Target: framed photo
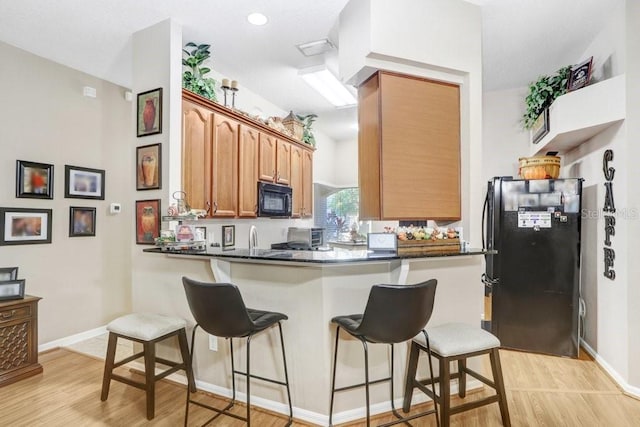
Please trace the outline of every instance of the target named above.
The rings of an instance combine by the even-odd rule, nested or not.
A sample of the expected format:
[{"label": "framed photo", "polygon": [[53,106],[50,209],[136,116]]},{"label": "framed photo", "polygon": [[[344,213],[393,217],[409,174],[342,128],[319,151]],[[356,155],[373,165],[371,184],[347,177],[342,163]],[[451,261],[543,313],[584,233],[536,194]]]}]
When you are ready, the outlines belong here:
[{"label": "framed photo", "polygon": [[142,190],[161,189],[161,176],[162,172],[161,153],[161,143],[137,147],[136,152],[137,190]]},{"label": "framed photo", "polygon": [[150,135],[162,133],[162,88],[158,88],[152,90],[140,93],[137,96],[137,137],[147,136]]},{"label": "framed photo", "polygon": [[549,110],[547,107],[538,117],[535,122],[531,129],[531,140],[533,144],[537,144],[545,135],[549,133],[550,128],[549,121]]},{"label": "framed photo", "polygon": [[75,166],[65,165],[65,198],[73,198],[92,199],[105,200],[105,171],[103,170],[80,167]]},{"label": "framed photo", "polygon": [[235,245],[235,225],[227,225],[222,227],[222,246],[223,250],[226,249],[232,249]]},{"label": "framed photo", "polygon": [[0,207],[0,245],[10,245],[33,244],[51,243],[52,228],[52,209],[46,209],[8,208]]},{"label": "framed photo", "polygon": [[160,225],[161,199],[153,199],[151,200],[140,200],[136,201],[136,244],[154,244],[156,238],[160,236]]},{"label": "framed photo", "polygon": [[5,300],[20,299],[24,298],[25,279],[15,280],[0,281],[0,300]]},{"label": "framed photo", "polygon": [[206,226],[196,226],[195,229],[195,235],[194,239],[198,241],[206,241],[207,239],[207,230]]},{"label": "framed photo", "polygon": [[17,279],[18,269],[18,267],[6,267],[4,268],[0,268],[0,281],[15,280]]},{"label": "framed photo", "polygon": [[17,160],[16,165],[16,198],[23,198],[53,199],[53,189],[54,169],[54,165]]},{"label": "framed photo", "polygon": [[181,242],[190,242],[195,240],[195,229],[193,226],[185,224],[178,224],[175,231],[176,241]]},{"label": "framed photo", "polygon": [[593,56],[585,61],[572,67],[571,70],[568,82],[568,86],[567,88],[569,92],[576,90],[588,85],[591,77]]},{"label": "framed photo", "polygon": [[90,207],[76,207],[72,206],[70,209],[69,232],[69,237],[91,236],[95,236],[96,228],[96,208]]}]

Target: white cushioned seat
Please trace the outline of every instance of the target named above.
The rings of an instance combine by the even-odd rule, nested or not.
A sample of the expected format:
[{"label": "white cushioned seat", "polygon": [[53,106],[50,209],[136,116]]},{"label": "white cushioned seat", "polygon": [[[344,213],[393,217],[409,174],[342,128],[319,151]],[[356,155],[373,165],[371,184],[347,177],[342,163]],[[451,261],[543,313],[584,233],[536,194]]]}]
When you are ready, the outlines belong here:
[{"label": "white cushioned seat", "polygon": [[[461,323],[449,323],[426,329],[429,339],[431,351],[436,353],[441,356],[446,357],[486,350],[500,346],[500,340],[492,334],[480,328]],[[425,336],[421,333],[415,336],[413,340],[426,348]]]},{"label": "white cushioned seat", "polygon": [[150,341],[185,327],[187,322],[181,318],[149,313],[133,313],[115,319],[107,325],[107,330],[123,336],[130,337],[146,341]]}]

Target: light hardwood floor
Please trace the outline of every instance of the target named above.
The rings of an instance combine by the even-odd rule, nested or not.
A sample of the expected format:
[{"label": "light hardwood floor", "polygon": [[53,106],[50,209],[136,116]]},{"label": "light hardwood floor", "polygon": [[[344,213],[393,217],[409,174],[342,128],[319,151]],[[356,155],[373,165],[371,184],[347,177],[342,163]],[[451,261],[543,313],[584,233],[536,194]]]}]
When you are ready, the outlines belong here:
[{"label": "light hardwood floor", "polygon": [[[137,426],[141,425],[180,426],[183,422],[185,399],[185,387],[164,380],[157,386],[156,405],[156,417],[152,422],[145,419],[145,399],[142,391],[113,381],[107,402],[99,401],[103,366],[102,360],[65,349],[58,349],[39,355],[44,368],[43,374],[0,388],[0,426]],[[640,401],[624,395],[604,372],[590,359],[577,360],[502,350],[501,355],[511,417],[513,426],[640,426]],[[498,406],[494,404],[452,417],[452,426],[501,426]],[[267,427],[284,425],[284,418],[255,408],[251,418],[254,425]],[[192,405],[190,413],[190,425],[200,425],[210,416],[209,412]],[[223,416],[212,425],[219,426],[244,426],[243,422]],[[414,426],[436,426],[433,416],[412,422]],[[377,416],[374,424],[390,420],[391,416]],[[467,399],[473,399],[486,391],[469,393]],[[245,409],[240,404],[237,409],[241,415]],[[296,427],[309,424],[295,423]],[[359,422],[348,425],[363,425]]]}]

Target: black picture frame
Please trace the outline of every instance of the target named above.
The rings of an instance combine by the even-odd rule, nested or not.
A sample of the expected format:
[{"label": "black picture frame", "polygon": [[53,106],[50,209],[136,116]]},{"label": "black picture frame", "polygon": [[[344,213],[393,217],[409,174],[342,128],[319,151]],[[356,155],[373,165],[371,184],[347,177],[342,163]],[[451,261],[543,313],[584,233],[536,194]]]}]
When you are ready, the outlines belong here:
[{"label": "black picture frame", "polygon": [[205,226],[196,226],[194,228],[197,234],[198,231],[201,232],[202,238],[202,240],[206,242],[207,240],[207,227]]},{"label": "black picture frame", "polygon": [[536,120],[534,124],[531,129],[531,140],[533,144],[537,144],[544,136],[548,134],[550,130],[549,115],[549,110],[547,107],[540,115]]},{"label": "black picture frame", "polygon": [[593,56],[579,64],[572,66],[567,86],[567,91],[570,92],[584,87],[588,85],[590,81],[592,72],[592,68]]},{"label": "black picture frame", "polygon": [[9,245],[38,244],[47,244],[51,243],[52,229],[52,209],[34,209],[22,208],[0,207],[0,246]]},{"label": "black picture frame", "polygon": [[69,237],[74,237],[95,236],[96,232],[96,207],[85,207],[71,206],[69,216]]},{"label": "black picture frame", "polygon": [[221,241],[223,250],[228,250],[232,249],[235,245],[235,225],[222,225],[222,237]]},{"label": "black picture frame", "polygon": [[77,166],[65,165],[65,198],[93,199],[98,200],[105,200],[105,170],[82,167]]},{"label": "black picture frame", "polygon": [[140,244],[155,245],[155,239],[160,236],[161,208],[161,199],[152,199],[148,200],[139,200],[135,202],[136,210],[136,244]]},{"label": "black picture frame", "polygon": [[136,190],[146,190],[161,189],[162,169],[162,152],[161,143],[157,143],[136,147]]},{"label": "black picture frame", "polygon": [[53,199],[54,179],[54,166],[50,164],[39,163],[21,160],[16,160],[16,198],[23,198]]},{"label": "black picture frame", "polygon": [[10,280],[0,281],[0,300],[7,300],[22,299],[24,298],[25,284],[25,279],[17,279],[15,280]]},{"label": "black picture frame", "polygon": [[137,137],[147,136],[162,133],[162,98],[163,88],[157,88],[148,91],[139,93],[137,97],[136,134]]},{"label": "black picture frame", "polygon": [[17,279],[18,272],[18,268],[17,266],[15,267],[6,267],[0,268],[0,281],[15,280]]}]

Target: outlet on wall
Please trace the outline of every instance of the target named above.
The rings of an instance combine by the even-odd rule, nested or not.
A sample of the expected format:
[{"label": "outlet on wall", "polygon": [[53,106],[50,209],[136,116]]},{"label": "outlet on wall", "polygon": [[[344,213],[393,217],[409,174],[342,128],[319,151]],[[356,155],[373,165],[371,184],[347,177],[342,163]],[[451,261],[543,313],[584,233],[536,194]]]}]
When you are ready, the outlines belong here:
[{"label": "outlet on wall", "polygon": [[213,335],[209,335],[209,349],[212,351],[217,351],[218,349],[218,337]]}]

